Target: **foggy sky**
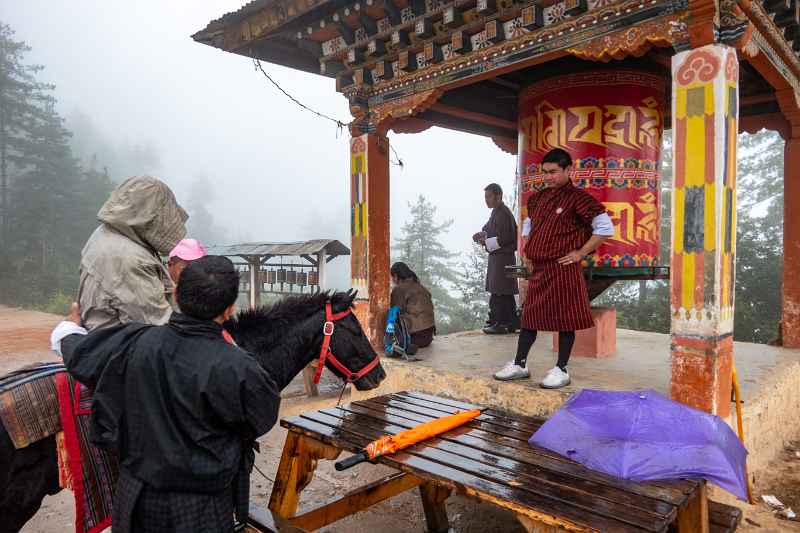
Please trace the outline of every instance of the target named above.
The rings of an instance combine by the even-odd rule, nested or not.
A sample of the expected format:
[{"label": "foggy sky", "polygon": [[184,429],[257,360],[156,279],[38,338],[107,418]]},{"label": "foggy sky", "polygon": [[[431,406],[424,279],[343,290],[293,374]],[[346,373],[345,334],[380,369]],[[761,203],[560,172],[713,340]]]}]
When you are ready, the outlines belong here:
[{"label": "foggy sky", "polygon": [[[0,6],[0,19],[17,31],[15,39],[26,41],[33,49],[26,60],[46,66],[39,78],[55,84],[59,110],[65,117],[76,110],[86,113],[107,138],[117,144],[151,142],[160,152],[162,167],[156,174],[174,188],[179,200],[185,202],[191,180],[200,173],[209,177],[213,184],[211,210],[217,224],[225,227],[231,240],[288,241],[314,238],[337,238],[349,246],[349,186],[348,135],[344,131],[337,139],[335,126],[294,105],[253,69],[251,60],[194,42],[189,36],[228,11],[238,10],[246,1],[175,0],[101,1],[73,0],[4,0]],[[391,168],[391,229],[394,237],[408,216],[407,203],[422,193],[438,207],[439,220],[456,219],[444,244],[461,253],[470,248],[470,236],[481,227],[490,214],[483,201],[483,186],[495,180],[510,194],[514,178],[515,158],[502,152],[490,139],[436,128],[410,135],[389,134],[391,143],[405,163],[405,169]],[[335,91],[334,80],[264,63],[265,69],[291,94],[309,106],[345,122],[351,121],[346,99]],[[349,268],[349,261],[338,260],[339,268]]]}]

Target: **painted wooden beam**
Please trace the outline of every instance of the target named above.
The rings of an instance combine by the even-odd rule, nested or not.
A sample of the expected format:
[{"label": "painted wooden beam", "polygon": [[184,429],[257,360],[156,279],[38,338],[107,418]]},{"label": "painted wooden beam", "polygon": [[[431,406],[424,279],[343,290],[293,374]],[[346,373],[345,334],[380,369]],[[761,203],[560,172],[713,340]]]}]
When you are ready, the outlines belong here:
[{"label": "painted wooden beam", "polygon": [[513,130],[517,128],[516,122],[505,120],[485,114],[464,109],[440,103],[436,103],[430,106],[430,110],[482,124]]}]

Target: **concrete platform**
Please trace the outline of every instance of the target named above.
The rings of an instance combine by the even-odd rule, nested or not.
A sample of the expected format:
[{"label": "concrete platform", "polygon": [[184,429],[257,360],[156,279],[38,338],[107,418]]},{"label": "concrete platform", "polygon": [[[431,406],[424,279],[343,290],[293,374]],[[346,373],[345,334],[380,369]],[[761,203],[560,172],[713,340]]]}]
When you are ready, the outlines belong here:
[{"label": "concrete platform", "polygon": [[[528,361],[532,379],[501,383],[493,379],[492,374],[514,357],[518,335],[488,336],[478,332],[466,332],[437,337],[431,347],[420,351],[421,360],[413,363],[383,358],[388,377],[377,391],[370,391],[369,396],[407,389],[411,389],[499,407],[513,412],[542,416],[549,416],[573,393],[584,388],[611,390],[628,390],[651,388],[668,395],[670,375],[669,335],[625,330],[617,330],[617,355],[603,359],[572,357],[569,368],[573,384],[556,392],[539,388],[539,381],[555,363],[556,358],[552,351],[550,333],[542,333],[531,351]],[[783,442],[800,436],[800,351],[757,344],[736,342],[733,350],[744,401],[744,424],[751,472],[758,473],[783,447]],[[367,396],[354,391],[353,399]]]}]

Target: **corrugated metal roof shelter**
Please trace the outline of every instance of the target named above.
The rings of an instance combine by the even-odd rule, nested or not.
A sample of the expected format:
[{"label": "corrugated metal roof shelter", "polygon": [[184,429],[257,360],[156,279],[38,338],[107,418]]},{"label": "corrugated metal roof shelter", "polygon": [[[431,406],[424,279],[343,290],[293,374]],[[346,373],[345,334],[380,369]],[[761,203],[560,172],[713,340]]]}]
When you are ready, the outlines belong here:
[{"label": "corrugated metal roof shelter", "polygon": [[260,305],[262,293],[281,294],[294,294],[320,291],[326,289],[326,264],[337,257],[350,255],[350,249],[338,240],[319,239],[306,241],[282,243],[268,242],[255,242],[209,247],[208,254],[232,257],[242,272],[249,272],[249,277],[243,279],[240,291],[248,293],[251,307]]},{"label": "corrugated metal roof shelter", "polygon": [[349,248],[337,240],[316,239],[308,241],[284,243],[258,242],[237,244],[222,246],[211,246],[207,253],[215,255],[236,256],[244,258],[255,256],[268,257],[283,256],[296,256],[301,257],[305,255],[313,256],[325,252],[329,261],[338,256],[350,256]]}]

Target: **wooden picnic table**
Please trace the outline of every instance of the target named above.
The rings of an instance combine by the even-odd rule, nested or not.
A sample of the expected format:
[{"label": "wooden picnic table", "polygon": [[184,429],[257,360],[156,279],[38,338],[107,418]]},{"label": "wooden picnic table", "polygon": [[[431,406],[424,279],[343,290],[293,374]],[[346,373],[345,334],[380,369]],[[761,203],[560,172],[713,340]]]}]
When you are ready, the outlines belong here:
[{"label": "wooden picnic table", "polygon": [[[527,531],[663,532],[668,530],[683,533],[733,530],[718,523],[709,526],[709,510],[705,482],[700,480],[682,480],[635,483],[590,470],[551,451],[527,443],[528,439],[544,421],[537,418],[509,414],[487,407],[479,417],[461,427],[415,445],[395,454],[380,457],[377,461],[398,471],[348,494],[337,501],[296,516],[300,494],[311,480],[319,459],[335,460],[343,451],[358,452],[373,440],[458,411],[482,407],[418,392],[401,392],[302,414],[281,420],[281,425],[289,430],[269,503],[270,511],[301,530],[313,531],[414,487],[419,487],[429,532],[445,532],[449,528],[444,501],[454,491],[513,511]],[[736,521],[735,509],[715,504],[710,515],[724,523]]]}]

